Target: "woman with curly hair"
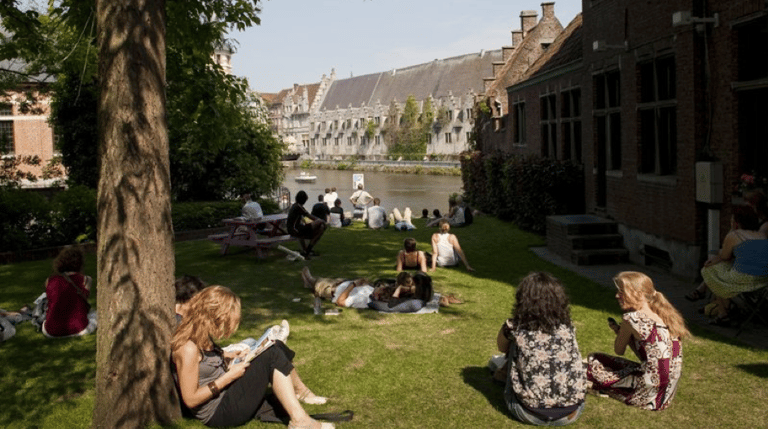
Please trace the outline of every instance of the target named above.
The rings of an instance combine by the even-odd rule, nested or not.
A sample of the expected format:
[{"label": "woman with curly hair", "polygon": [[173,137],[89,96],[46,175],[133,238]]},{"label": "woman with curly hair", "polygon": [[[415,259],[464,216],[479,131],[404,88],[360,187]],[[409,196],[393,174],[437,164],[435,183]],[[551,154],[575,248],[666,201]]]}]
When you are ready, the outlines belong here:
[{"label": "woman with curly hair", "polygon": [[333,424],[317,422],[306,413],[298,401],[321,405],[327,399],[314,395],[300,379],[291,361],[296,354],[279,341],[251,360],[240,359],[236,364],[234,358],[246,358],[247,352],[224,352],[213,341],[231,336],[239,326],[241,312],[240,299],[228,288],[221,286],[209,286],[190,299],[186,315],[174,334],[171,345],[173,361],[181,398],[196,418],[209,427],[239,426],[253,419],[265,399],[267,387],[270,382],[277,398],[290,416],[289,428],[333,429]]},{"label": "woman with curly hair", "polygon": [[560,281],[548,273],[534,272],[526,276],[518,285],[513,316],[503,324],[497,336],[498,350],[507,353],[508,365],[504,395],[509,409],[515,418],[522,422],[542,426],[558,426],[570,424],[578,419],[583,410],[586,387],[585,371],[570,317],[568,298]]},{"label": "woman with curly hair", "polygon": [[90,310],[88,299],[91,291],[92,278],[82,273],[84,258],[82,250],[78,247],[69,246],[62,249],[53,262],[54,274],[46,280],[46,286],[47,308],[45,314],[45,320],[42,326],[42,333],[48,337],[68,337],[86,335],[95,332],[97,325],[95,312]]},{"label": "woman with curly hair", "polygon": [[623,356],[628,345],[638,358],[640,363],[619,357],[595,352],[588,357],[587,376],[594,390],[604,393],[629,405],[648,410],[662,410],[668,407],[675,395],[682,368],[682,349],[680,339],[690,335],[680,314],[668,301],[664,295],[656,290],[651,279],[645,274],[638,272],[621,272],[613,279],[617,289],[616,298],[623,312],[621,325],[609,318],[609,327],[615,332],[614,353]]}]

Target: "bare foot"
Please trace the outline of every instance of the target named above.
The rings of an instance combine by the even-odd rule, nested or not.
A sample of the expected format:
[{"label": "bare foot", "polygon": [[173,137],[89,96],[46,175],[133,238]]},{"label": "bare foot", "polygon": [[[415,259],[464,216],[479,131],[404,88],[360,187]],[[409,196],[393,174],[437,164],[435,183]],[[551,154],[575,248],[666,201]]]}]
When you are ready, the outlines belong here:
[{"label": "bare foot", "polygon": [[297,398],[302,402],[306,404],[319,405],[325,404],[328,398],[315,395],[309,388],[305,388],[304,392],[298,393],[297,391]]}]

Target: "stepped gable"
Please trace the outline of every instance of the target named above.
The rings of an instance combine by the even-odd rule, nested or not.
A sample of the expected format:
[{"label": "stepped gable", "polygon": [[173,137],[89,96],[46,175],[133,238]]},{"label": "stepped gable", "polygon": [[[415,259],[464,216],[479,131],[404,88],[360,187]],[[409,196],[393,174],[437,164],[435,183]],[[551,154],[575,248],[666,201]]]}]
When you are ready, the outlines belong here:
[{"label": "stepped gable", "polygon": [[583,56],[582,33],[582,14],[578,13],[574,18],[549,47],[526,72],[522,79],[523,81],[536,76],[541,75],[563,66],[582,60]]},{"label": "stepped gable", "polygon": [[409,95],[413,95],[416,100],[423,100],[431,96],[436,99],[444,98],[450,95],[461,96],[469,92],[479,93],[483,92],[483,77],[492,72],[492,63],[502,58],[501,49],[463,55],[444,59],[383,73],[381,80],[373,95],[373,101],[380,100],[382,104],[387,103],[394,99],[401,103],[405,102]]},{"label": "stepped gable", "polygon": [[332,110],[348,108],[350,104],[353,107],[359,107],[364,104],[371,105],[371,97],[374,91],[382,73],[375,73],[344,79],[334,80],[330,86],[320,107],[320,111],[325,110]]}]

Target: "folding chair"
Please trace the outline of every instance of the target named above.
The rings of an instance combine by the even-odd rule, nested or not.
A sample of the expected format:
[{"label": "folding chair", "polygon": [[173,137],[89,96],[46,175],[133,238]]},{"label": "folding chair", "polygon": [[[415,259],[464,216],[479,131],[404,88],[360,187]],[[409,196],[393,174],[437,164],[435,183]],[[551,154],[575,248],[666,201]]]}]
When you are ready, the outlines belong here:
[{"label": "folding chair", "polygon": [[753,291],[741,293],[739,296],[748,314],[746,318],[742,320],[739,325],[739,329],[735,336],[738,336],[743,331],[744,327],[753,317],[757,316],[764,324],[768,324],[768,316],[761,311],[764,305],[768,304],[768,283],[759,289]]}]

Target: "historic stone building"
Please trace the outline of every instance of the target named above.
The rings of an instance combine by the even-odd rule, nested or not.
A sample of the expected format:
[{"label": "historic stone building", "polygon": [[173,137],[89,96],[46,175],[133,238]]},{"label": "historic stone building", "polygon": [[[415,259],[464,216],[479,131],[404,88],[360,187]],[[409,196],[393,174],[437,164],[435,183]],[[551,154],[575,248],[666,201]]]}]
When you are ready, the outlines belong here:
[{"label": "historic stone building", "polygon": [[[388,156],[387,124],[398,123],[408,97],[413,96],[422,110],[426,100],[430,100],[436,119],[431,129],[425,155],[440,157],[455,157],[469,148],[475,120],[473,110],[476,100],[492,93],[492,104],[498,106],[494,113],[494,118],[501,118],[506,101],[505,87],[518,80],[564,29],[554,15],[554,2],[542,3],[543,14],[540,22],[536,11],[521,12],[521,29],[512,31],[511,44],[496,50],[483,51],[429,62],[399,69],[337,80],[334,72],[318,84],[297,85],[278,94],[271,107],[273,126],[277,134],[286,142],[298,142],[303,153],[314,159],[341,159],[345,158],[380,159]],[[498,121],[492,133],[504,128]],[[396,110],[398,117],[391,117]]]}]

